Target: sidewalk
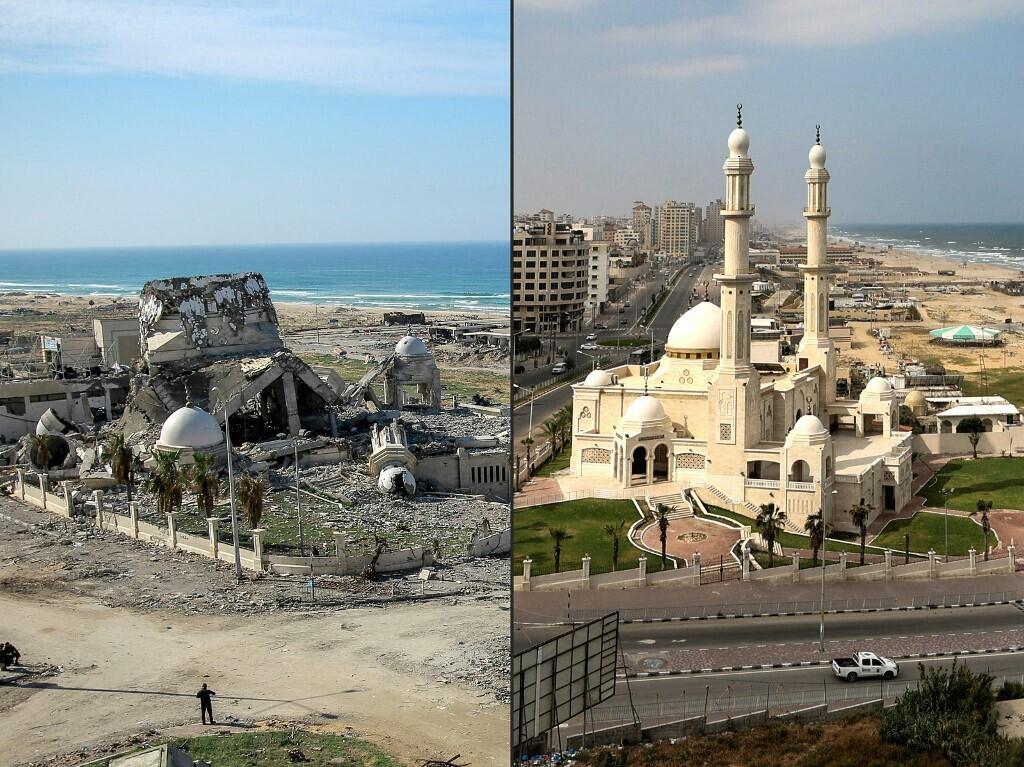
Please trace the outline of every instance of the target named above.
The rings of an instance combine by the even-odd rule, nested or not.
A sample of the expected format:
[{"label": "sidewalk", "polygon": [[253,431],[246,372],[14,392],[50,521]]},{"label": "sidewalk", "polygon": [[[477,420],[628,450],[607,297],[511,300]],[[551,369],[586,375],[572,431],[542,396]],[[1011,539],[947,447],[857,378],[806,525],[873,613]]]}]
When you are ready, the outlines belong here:
[{"label": "sidewalk", "polygon": [[[655,608],[681,611],[706,606],[716,611],[719,606],[773,602],[814,601],[820,600],[821,588],[819,583],[789,583],[772,585],[756,582],[731,581],[719,584],[695,587],[559,592],[513,592],[514,621],[524,623],[547,623],[566,622],[569,611],[591,610],[611,612],[620,609]],[[887,581],[869,581],[865,582],[833,581],[827,584],[826,600],[864,600],[893,599],[900,603],[911,604],[914,597],[995,592],[1024,591],[1024,577],[1020,574],[1004,574],[940,580]]]}]

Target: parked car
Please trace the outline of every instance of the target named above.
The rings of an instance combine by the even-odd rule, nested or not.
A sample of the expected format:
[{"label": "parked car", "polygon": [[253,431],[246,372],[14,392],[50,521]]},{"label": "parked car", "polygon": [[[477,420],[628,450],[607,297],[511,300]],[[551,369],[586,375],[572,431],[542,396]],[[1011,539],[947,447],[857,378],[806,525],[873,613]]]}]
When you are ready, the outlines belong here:
[{"label": "parked car", "polygon": [[601,348],[598,344],[594,343],[586,343],[579,348],[584,351],[597,350]]},{"label": "parked car", "polygon": [[559,362],[554,365],[551,370],[552,375],[560,375],[565,373],[568,369],[568,365],[564,362]]},{"label": "parked car", "polygon": [[618,324],[621,326],[626,326],[628,323],[626,319],[621,319]]},{"label": "parked car", "polygon": [[838,658],[833,659],[832,666],[835,676],[849,682],[853,682],[862,677],[893,679],[899,674],[899,666],[895,661],[869,652],[856,652],[852,657]]},{"label": "parked car", "polygon": [[594,341],[598,338],[596,334],[590,334],[586,336],[586,341],[591,342],[589,341]]},{"label": "parked car", "polygon": [[598,330],[605,330],[607,329],[607,325],[603,323],[595,323],[593,327]]}]

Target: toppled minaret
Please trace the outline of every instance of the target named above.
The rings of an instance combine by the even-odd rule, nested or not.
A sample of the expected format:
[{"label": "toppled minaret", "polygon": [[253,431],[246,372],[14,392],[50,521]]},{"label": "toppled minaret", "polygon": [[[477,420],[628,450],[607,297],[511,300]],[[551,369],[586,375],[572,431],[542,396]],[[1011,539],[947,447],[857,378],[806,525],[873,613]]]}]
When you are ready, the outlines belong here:
[{"label": "toppled minaret", "polygon": [[405,429],[397,419],[387,423],[372,425],[370,434],[372,450],[369,460],[370,471],[377,476],[379,489],[383,492],[390,494],[401,492],[411,496],[416,491],[416,482],[413,470],[416,465],[416,459],[409,449]]}]

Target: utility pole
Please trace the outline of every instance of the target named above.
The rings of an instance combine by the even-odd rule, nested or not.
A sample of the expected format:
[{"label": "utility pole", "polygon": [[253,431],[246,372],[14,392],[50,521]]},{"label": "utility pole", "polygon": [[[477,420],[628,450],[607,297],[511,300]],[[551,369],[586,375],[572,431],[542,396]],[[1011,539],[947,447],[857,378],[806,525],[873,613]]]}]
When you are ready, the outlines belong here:
[{"label": "utility pole", "polygon": [[295,477],[296,493],[296,508],[298,520],[298,528],[300,548],[300,556],[304,556],[304,538],[303,521],[301,507],[301,503],[299,467],[299,461],[297,447],[297,437],[293,440],[294,454]]},{"label": "utility pole", "polygon": [[241,583],[242,575],[239,544],[239,534],[233,474],[233,460],[228,411],[225,408],[225,430],[228,476],[230,506],[232,529],[232,535],[236,583]]}]

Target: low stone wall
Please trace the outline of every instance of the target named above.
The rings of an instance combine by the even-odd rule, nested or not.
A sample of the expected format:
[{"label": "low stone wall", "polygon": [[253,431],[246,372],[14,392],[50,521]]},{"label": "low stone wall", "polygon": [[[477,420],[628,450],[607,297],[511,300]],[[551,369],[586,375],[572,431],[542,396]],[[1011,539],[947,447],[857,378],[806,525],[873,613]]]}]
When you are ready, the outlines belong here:
[{"label": "low stone wall", "polygon": [[[847,552],[840,552],[840,563],[826,566],[824,574],[827,581],[911,580],[918,579],[964,577],[996,573],[1014,573],[1016,569],[1015,547],[1010,545],[1005,556],[983,561],[973,549],[968,556],[942,563],[934,551],[929,552],[929,560],[895,565],[892,551],[885,552],[885,562],[861,567],[848,567]],[[647,574],[645,557],[640,557],[638,568],[597,575],[590,575],[590,557],[584,557],[581,569],[557,574],[533,576],[531,572],[532,560],[524,560],[522,574],[515,577],[513,588],[517,591],[582,590],[616,588],[620,589],[662,586],[700,586],[700,555],[695,553],[693,566]],[[822,575],[821,567],[800,569],[798,554],[793,555],[791,564],[758,570],[751,569],[748,553],[741,566],[741,580],[774,583],[820,582]]]},{"label": "low stone wall", "polygon": [[[176,514],[167,514],[167,526],[163,527],[139,519],[139,504],[131,502],[129,515],[119,514],[105,507],[102,490],[93,491],[94,515],[92,519],[97,528],[118,533],[130,538],[156,544],[233,564],[235,559],[233,546],[219,539],[219,527],[225,521],[218,518],[208,518],[208,533],[205,537],[177,530]],[[241,567],[254,571],[269,570],[276,573],[353,575],[361,573],[372,559],[368,554],[353,554],[346,552],[347,538],[344,532],[335,532],[335,557],[291,557],[266,555],[263,551],[264,530],[252,530],[253,549],[238,548]],[[27,481],[23,471],[19,471],[11,496],[25,503],[66,517],[73,516],[70,483],[61,483],[61,496],[45,491],[45,475],[41,476],[40,488]],[[383,552],[376,565],[377,572],[393,572],[418,568],[434,563],[433,554],[422,546]]]},{"label": "low stone wall", "polygon": [[467,554],[472,557],[483,557],[510,553],[512,544],[512,531],[511,527],[504,530],[474,539],[467,546]]}]

